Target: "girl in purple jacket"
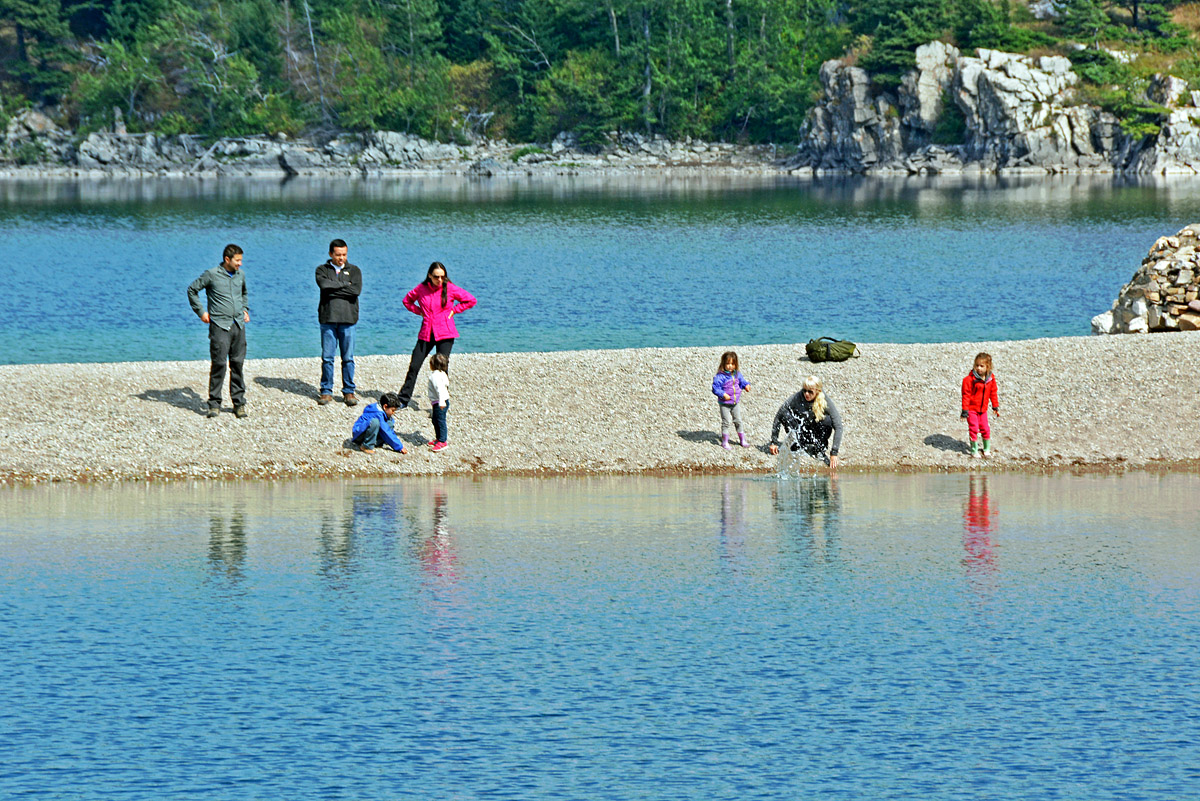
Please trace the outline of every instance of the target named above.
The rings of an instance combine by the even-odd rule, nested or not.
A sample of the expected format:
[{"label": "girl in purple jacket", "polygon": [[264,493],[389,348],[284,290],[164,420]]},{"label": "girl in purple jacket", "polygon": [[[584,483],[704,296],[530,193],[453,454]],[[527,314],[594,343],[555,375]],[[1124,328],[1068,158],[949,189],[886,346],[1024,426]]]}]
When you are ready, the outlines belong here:
[{"label": "girl in purple jacket", "polygon": [[735,352],[730,351],[722,354],[718,371],[712,382],[712,392],[716,396],[721,416],[721,446],[729,451],[729,434],[731,426],[736,430],[741,446],[749,447],[745,435],[738,405],[742,392],[750,389],[749,382],[738,370],[738,358]]},{"label": "girl in purple jacket", "polygon": [[453,320],[453,315],[476,306],[476,298],[467,291],[449,282],[445,265],[436,261],[430,265],[425,280],[403,297],[403,304],[409,311],[423,318],[416,345],[413,350],[405,381],[399,393],[402,408],[408,408],[420,369],[426,358],[434,349],[448,358],[458,332]]}]

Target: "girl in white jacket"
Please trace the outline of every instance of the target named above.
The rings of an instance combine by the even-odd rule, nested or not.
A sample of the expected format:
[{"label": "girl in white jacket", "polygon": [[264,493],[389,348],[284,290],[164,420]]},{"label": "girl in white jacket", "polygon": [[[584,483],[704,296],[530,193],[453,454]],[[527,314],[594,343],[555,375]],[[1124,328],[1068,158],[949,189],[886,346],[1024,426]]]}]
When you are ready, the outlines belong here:
[{"label": "girl in white jacket", "polygon": [[439,452],[448,446],[447,414],[449,402],[448,356],[438,352],[430,358],[429,366],[430,370],[428,382],[428,394],[432,409],[431,416],[435,433],[434,441],[429,445],[434,452]]}]

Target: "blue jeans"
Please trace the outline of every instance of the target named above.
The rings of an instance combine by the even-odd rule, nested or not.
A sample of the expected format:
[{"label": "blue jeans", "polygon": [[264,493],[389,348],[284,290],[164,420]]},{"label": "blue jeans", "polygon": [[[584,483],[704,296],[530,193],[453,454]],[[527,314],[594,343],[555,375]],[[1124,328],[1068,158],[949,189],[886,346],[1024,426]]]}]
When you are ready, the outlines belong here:
[{"label": "blue jeans", "polygon": [[354,360],[355,328],[354,324],[325,324],[320,324],[322,351],[322,366],[320,384],[320,395],[332,395],[334,363],[336,353],[340,348],[342,367],[342,390],[345,395],[356,392],[354,380],[355,365]]},{"label": "blue jeans", "polygon": [[358,435],[354,437],[352,441],[356,444],[362,447],[373,449],[379,445],[381,424],[377,418],[372,418],[368,423],[367,428]]},{"label": "blue jeans", "polygon": [[433,405],[431,414],[435,435],[435,441],[448,442],[448,429],[446,417],[449,405],[449,401],[445,401],[445,406]]}]

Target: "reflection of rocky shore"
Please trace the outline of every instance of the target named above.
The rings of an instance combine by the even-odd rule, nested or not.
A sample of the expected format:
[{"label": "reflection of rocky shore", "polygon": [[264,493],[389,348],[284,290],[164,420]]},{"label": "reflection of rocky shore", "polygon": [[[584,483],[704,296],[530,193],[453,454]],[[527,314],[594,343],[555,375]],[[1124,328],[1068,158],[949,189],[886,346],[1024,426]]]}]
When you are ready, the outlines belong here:
[{"label": "reflection of rocky shore", "polygon": [[[226,413],[213,421],[203,418],[208,362],[0,366],[0,376],[9,385],[39,387],[37,403],[17,398],[0,407],[0,482],[379,476],[446,474],[531,475],[666,472],[771,472],[779,465],[764,447],[775,411],[809,373],[818,373],[841,410],[846,426],[841,470],[1026,470],[1200,467],[1200,434],[1190,422],[1200,417],[1200,331],[1136,337],[1083,337],[1020,341],[903,345],[866,343],[863,357],[839,364],[811,364],[800,345],[737,346],[742,365],[756,383],[742,410],[753,447],[726,452],[717,445],[716,416],[705,387],[718,348],[454,355],[455,436],[450,450],[434,455],[423,446],[432,434],[427,412],[402,412],[397,428],[410,453],[365,455],[343,447],[357,410],[337,404],[323,407],[295,388],[313,380],[319,358],[247,360],[250,418],[241,421]],[[959,383],[973,355],[983,348],[995,357],[1003,414],[993,422],[995,454],[989,461],[967,458],[966,425],[959,419]],[[402,381],[409,356],[359,356],[360,393],[371,400]],[[537,376],[537,399],[497,391],[500,376]],[[600,387],[636,387],[636,402],[617,402]]]},{"label": "reflection of rocky shore", "polygon": [[208,176],[149,177],[119,173],[100,180],[67,175],[51,176],[16,175],[5,179],[0,167],[0,203],[16,204],[97,203],[164,203],[199,199],[289,206],[351,199],[374,203],[415,202],[492,203],[533,197],[567,201],[586,199],[611,200],[614,194],[637,198],[647,194],[681,200],[700,199],[736,190],[801,189],[814,203],[855,206],[895,203],[910,204],[918,213],[960,209],[965,204],[989,202],[989,193],[1001,193],[1008,204],[1041,206],[1094,203],[1096,193],[1126,188],[1153,189],[1158,204],[1194,203],[1200,179],[1188,176],[1071,174],[1050,176],[973,174],[969,175],[828,175],[816,177],[765,173],[724,173],[686,172],[560,175],[512,173],[482,181],[466,175],[397,174],[370,180],[310,176],[278,181],[277,176],[213,181]]}]

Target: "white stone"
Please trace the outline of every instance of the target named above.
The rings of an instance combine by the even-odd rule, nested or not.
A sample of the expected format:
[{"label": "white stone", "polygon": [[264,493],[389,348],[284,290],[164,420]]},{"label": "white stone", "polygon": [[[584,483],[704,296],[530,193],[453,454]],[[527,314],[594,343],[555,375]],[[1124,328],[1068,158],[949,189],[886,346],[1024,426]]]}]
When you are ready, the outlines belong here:
[{"label": "white stone", "polygon": [[1148,323],[1146,319],[1140,317],[1136,317],[1129,322],[1126,328],[1128,333],[1148,333],[1149,329]]},{"label": "white stone", "polygon": [[1108,311],[1093,317],[1091,321],[1091,326],[1093,334],[1109,334],[1113,333],[1114,320],[1112,312]]}]

